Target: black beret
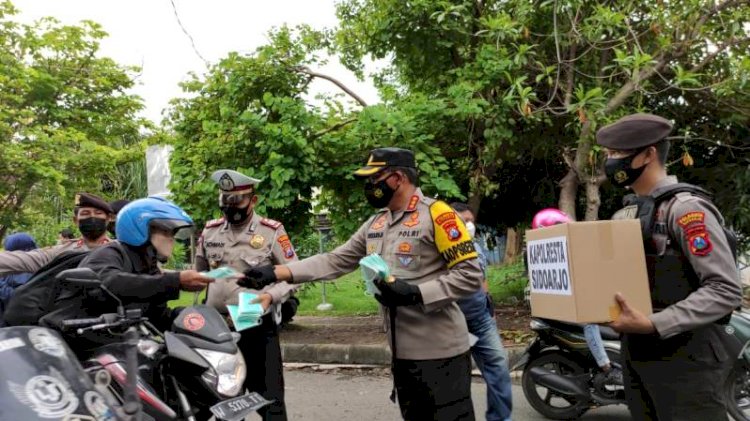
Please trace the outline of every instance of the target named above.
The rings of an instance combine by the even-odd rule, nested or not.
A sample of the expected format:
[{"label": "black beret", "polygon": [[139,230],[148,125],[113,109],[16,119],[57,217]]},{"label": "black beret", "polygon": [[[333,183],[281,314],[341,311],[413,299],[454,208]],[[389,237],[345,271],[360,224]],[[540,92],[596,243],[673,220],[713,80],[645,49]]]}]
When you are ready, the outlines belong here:
[{"label": "black beret", "polygon": [[363,178],[371,176],[378,173],[388,167],[399,167],[416,168],[414,153],[410,150],[392,147],[387,148],[380,148],[372,150],[367,162],[365,166],[354,172],[355,176]]},{"label": "black beret", "polygon": [[665,118],[650,114],[640,113],[626,116],[600,129],[596,134],[596,139],[598,144],[613,150],[629,150],[638,149],[658,143],[670,134],[672,127],[671,122]]},{"label": "black beret", "polygon": [[99,209],[109,214],[115,214],[112,208],[106,201],[99,197],[92,194],[84,193],[78,193],[75,197],[75,207],[90,207],[94,208]]},{"label": "black beret", "polygon": [[130,203],[130,201],[125,199],[120,199],[122,200],[118,200],[110,202],[109,204],[112,209],[113,213],[115,214],[119,213],[120,210],[128,204]]}]

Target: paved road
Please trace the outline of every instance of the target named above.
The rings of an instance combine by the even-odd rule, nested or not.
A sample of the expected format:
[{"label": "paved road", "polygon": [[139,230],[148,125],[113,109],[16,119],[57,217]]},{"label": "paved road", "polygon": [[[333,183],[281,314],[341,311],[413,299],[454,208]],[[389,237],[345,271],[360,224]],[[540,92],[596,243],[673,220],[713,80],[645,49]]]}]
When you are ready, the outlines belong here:
[{"label": "paved road", "polygon": [[[388,421],[400,419],[397,406],[388,400],[391,388],[391,381],[389,377],[377,375],[354,375],[345,373],[315,372],[300,370],[285,370],[287,405],[290,420],[309,421],[345,420]],[[530,421],[545,420],[529,406],[524,397],[520,386],[513,385],[514,403],[513,421]],[[630,419],[624,406],[594,409],[580,419],[591,421],[625,421]],[[485,404],[485,385],[480,382],[475,382],[472,387],[472,392],[478,420],[484,419]],[[253,420],[261,419],[256,416]]]}]

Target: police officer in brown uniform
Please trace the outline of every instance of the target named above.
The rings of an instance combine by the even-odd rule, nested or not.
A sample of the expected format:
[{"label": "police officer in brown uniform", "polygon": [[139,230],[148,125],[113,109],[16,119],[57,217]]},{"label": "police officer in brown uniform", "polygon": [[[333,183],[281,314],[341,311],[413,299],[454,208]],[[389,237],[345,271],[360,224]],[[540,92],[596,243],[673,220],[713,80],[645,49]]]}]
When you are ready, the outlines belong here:
[{"label": "police officer in brown uniform", "polygon": [[[253,211],[258,199],[254,189],[260,181],[231,170],[218,170],[211,177],[220,187],[219,205],[225,217],[207,223],[200,238],[196,255],[196,268],[199,272],[228,265],[241,273],[261,265],[282,264],[298,260],[291,241],[280,222],[262,217]],[[282,358],[278,336],[282,303],[288,299],[297,287],[286,283],[262,286],[248,279],[219,279],[208,288],[207,303],[227,315],[227,305],[238,305],[238,294],[244,290],[258,295],[266,312],[260,326],[240,331],[242,337],[238,345],[244,355],[248,368],[248,374],[245,385],[248,390],[256,392],[275,402],[259,411],[264,420],[286,420]]]},{"label": "police officer in brown uniform", "polygon": [[615,185],[631,187],[635,194],[627,198],[626,207],[615,214],[613,219],[639,218],[642,226],[654,314],[648,316],[628,306],[626,297],[616,296],[623,312],[610,326],[623,333],[623,348],[626,394],[632,416],[636,420],[718,420],[727,418],[722,388],[733,360],[727,346],[733,341],[725,328],[732,312],[741,302],[740,282],[732,248],[733,236],[723,229],[723,218],[704,191],[694,186],[678,183],[676,178],[667,175],[665,166],[670,144],[666,138],[673,128],[667,119],[648,114],[636,114],[625,117],[597,131],[597,142],[607,149],[606,173]]},{"label": "police officer in brown uniform", "polygon": [[76,250],[84,251],[94,249],[111,241],[107,235],[107,224],[114,219],[114,213],[110,205],[98,196],[86,193],[80,193],[75,195],[74,221],[82,234],[82,238],[67,241],[55,246],[25,252],[21,251],[7,252],[0,253],[0,275],[29,272],[34,273],[65,251]]},{"label": "police officer in brown uniform", "polygon": [[376,282],[381,294],[375,296],[382,303],[394,360],[392,368],[397,395],[403,418],[407,420],[474,420],[474,415],[470,392],[470,361],[468,332],[464,316],[456,303],[457,299],[469,296],[481,288],[483,276],[472,240],[463,222],[448,204],[425,196],[417,186],[417,174],[413,151],[396,148],[383,148],[373,150],[365,167],[354,174],[365,181],[365,195],[372,206],[380,210],[365,222],[352,238],[330,253],[317,255],[301,261],[274,267],[261,267],[246,275],[261,282],[290,281],[295,283],[334,279],[357,268],[359,260],[368,254],[377,253],[387,262],[395,279]]}]

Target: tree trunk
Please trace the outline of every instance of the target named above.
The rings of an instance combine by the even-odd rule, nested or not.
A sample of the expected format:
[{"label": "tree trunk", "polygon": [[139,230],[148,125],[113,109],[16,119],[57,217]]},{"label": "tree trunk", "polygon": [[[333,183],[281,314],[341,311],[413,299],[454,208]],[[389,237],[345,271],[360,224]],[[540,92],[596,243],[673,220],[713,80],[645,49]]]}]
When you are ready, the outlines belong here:
[{"label": "tree trunk", "polygon": [[519,233],[513,228],[509,228],[507,231],[505,252],[503,262],[505,264],[514,262],[520,254],[521,250],[523,236]]},{"label": "tree trunk", "polygon": [[606,180],[606,176],[600,168],[598,176],[590,177],[586,180],[586,194],[587,202],[585,217],[585,221],[594,221],[599,219],[599,215],[598,212],[601,204],[600,185]]},{"label": "tree trunk", "polygon": [[482,199],[483,199],[480,194],[476,192],[472,192],[470,195],[467,203],[471,211],[475,216],[475,217],[478,216],[478,212],[481,204]]},{"label": "tree trunk", "polygon": [[574,170],[570,169],[566,176],[561,180],[559,184],[561,188],[559,202],[559,209],[568,214],[573,220],[577,220],[576,215],[576,203],[578,184],[578,179]]}]

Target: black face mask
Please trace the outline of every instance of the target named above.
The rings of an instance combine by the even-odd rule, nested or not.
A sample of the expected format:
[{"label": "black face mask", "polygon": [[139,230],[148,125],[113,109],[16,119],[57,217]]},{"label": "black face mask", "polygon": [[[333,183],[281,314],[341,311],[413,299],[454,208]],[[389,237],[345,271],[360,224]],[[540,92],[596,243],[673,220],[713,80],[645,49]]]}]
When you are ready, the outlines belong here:
[{"label": "black face mask", "polygon": [[241,208],[230,206],[222,206],[220,208],[225,216],[225,217],[230,224],[241,224],[245,222],[252,213],[249,209],[249,205],[243,208]]},{"label": "black face mask", "polygon": [[364,188],[364,194],[369,204],[374,207],[379,209],[387,206],[390,202],[396,190],[392,189],[386,182],[389,177],[386,178],[375,183],[369,180],[366,181]]},{"label": "black face mask", "polygon": [[85,239],[92,241],[99,239],[107,230],[107,220],[101,218],[93,217],[88,217],[90,218],[80,219],[78,224],[79,230]]},{"label": "black face mask", "polygon": [[632,185],[643,173],[647,164],[645,164],[637,168],[632,168],[632,163],[634,159],[641,152],[639,151],[627,157],[621,158],[608,158],[605,163],[605,173],[613,184],[619,187],[624,187]]}]

